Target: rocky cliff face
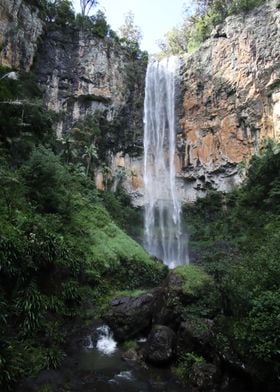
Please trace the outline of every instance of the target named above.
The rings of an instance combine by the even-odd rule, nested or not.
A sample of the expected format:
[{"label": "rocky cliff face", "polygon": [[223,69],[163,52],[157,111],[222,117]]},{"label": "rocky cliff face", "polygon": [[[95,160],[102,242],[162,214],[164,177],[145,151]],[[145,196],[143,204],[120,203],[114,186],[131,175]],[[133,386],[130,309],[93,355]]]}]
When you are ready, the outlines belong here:
[{"label": "rocky cliff face", "polygon": [[[196,52],[182,59],[181,76],[182,98],[178,100],[177,171],[178,191],[187,202],[206,194],[208,189],[228,191],[241,182],[243,178],[239,168],[240,163],[248,160],[259,147],[262,137],[278,138],[280,130],[280,16],[279,1],[273,0],[247,14],[229,17]],[[122,178],[127,189],[133,197],[135,204],[143,204],[143,127],[142,123],[146,61],[138,58],[110,38],[101,39],[91,34],[68,28],[61,29],[47,28],[43,31],[43,23],[40,19],[38,10],[26,0],[1,0],[0,17],[0,63],[28,71],[32,66],[38,82],[44,91],[45,103],[58,114],[57,133],[68,132],[79,120],[100,112],[107,123],[104,138],[108,139],[107,147],[111,153],[111,169],[116,181]],[[102,171],[96,174],[98,186],[103,188],[104,178]],[[38,36],[41,43],[38,49]]]},{"label": "rocky cliff face", "polygon": [[[46,24],[40,18],[40,12],[36,6],[40,2],[25,0],[0,0],[0,64],[24,71],[32,70],[38,83],[42,89],[44,101],[48,108],[57,113],[57,131],[59,136],[74,127],[77,122],[89,116],[97,116],[102,118],[104,145],[112,160],[112,174],[116,184],[127,171],[119,164],[119,157],[127,153],[131,156],[142,155],[143,133],[143,112],[145,73],[147,64],[147,60],[123,46],[116,40],[112,38],[100,38],[95,34],[80,31],[72,27],[60,27],[52,23]],[[97,174],[97,184],[101,189],[104,185],[104,176],[101,169]]]},{"label": "rocky cliff face", "polygon": [[136,150],[138,145],[142,145],[143,126],[142,124],[144,93],[144,81],[146,65],[146,60],[138,59],[128,50],[110,38],[99,38],[92,34],[71,29],[64,30],[48,30],[44,36],[38,52],[34,70],[38,83],[43,89],[45,102],[49,108],[59,114],[58,133],[67,132],[74,126],[77,121],[97,112],[102,114],[106,119],[111,130],[109,137],[112,139],[112,150]]},{"label": "rocky cliff face", "polygon": [[[278,138],[280,134],[280,2],[273,0],[247,14],[231,16],[213,32],[211,38],[201,45],[195,53],[186,55],[182,60],[181,73],[181,92],[177,102],[178,122],[177,147],[177,187],[183,200],[190,202],[205,195],[210,188],[227,192],[243,181],[245,172],[240,169],[242,162],[246,163],[258,149],[261,143],[261,139],[267,137]],[[135,204],[141,204],[143,200],[143,161],[127,156],[116,161],[118,165],[123,164],[131,175],[126,177],[126,186],[134,198]]]},{"label": "rocky cliff face", "polygon": [[38,39],[42,33],[43,29],[43,23],[39,16],[39,8],[33,7],[23,0],[0,0],[0,64],[25,71],[29,71],[33,63],[33,60],[37,49]]},{"label": "rocky cliff face", "polygon": [[227,191],[243,180],[237,165],[243,161],[247,161],[258,148],[263,137],[275,138],[280,135],[280,11],[275,1],[270,1],[265,5],[254,10],[249,14],[229,17],[223,26],[219,26],[210,38],[201,46],[197,52],[187,57],[182,72],[184,95],[181,122],[182,131],[178,135],[178,176],[181,182],[181,191],[186,199],[191,200],[203,195],[211,188]]}]

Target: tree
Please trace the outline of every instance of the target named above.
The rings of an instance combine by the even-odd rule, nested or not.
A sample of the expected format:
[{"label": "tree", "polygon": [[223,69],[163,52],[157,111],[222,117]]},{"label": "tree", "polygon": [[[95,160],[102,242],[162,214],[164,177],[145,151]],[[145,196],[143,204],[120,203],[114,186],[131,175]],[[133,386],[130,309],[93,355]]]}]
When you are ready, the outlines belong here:
[{"label": "tree", "polygon": [[92,32],[93,32],[101,38],[104,38],[108,34],[110,27],[108,23],[107,22],[105,14],[100,10],[98,10],[96,14],[90,17],[91,24],[91,28]]},{"label": "tree", "polygon": [[70,25],[74,22],[75,18],[75,13],[73,9],[72,2],[71,0],[48,0],[46,6],[46,20],[49,22],[53,22],[59,25],[63,26]]},{"label": "tree", "polygon": [[93,161],[98,159],[98,156],[96,147],[94,143],[93,143],[89,146],[85,146],[85,151],[83,155],[83,158],[86,159],[86,175],[89,176],[90,170],[92,167]]},{"label": "tree", "polygon": [[165,34],[164,38],[163,40],[159,42],[159,46],[162,51],[165,55],[174,55],[186,52],[188,51],[188,31],[186,30],[184,24],[181,28],[175,27],[171,30]]},{"label": "tree", "polygon": [[81,13],[83,17],[88,16],[92,8],[96,6],[97,2],[97,0],[80,0]]},{"label": "tree", "polygon": [[139,47],[142,37],[141,29],[134,23],[134,14],[130,10],[125,16],[125,20],[123,25],[119,28],[119,32],[121,39],[125,41],[128,45],[128,46],[132,46]]}]

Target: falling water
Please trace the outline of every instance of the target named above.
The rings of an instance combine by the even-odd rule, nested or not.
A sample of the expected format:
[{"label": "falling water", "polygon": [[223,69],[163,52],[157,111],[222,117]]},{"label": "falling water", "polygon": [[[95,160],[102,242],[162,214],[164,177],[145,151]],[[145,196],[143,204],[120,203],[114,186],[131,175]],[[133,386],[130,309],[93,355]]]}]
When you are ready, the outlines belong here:
[{"label": "falling water", "polygon": [[160,259],[171,268],[188,263],[187,236],[182,233],[181,216],[181,204],[176,187],[176,169],[175,165],[176,143],[175,101],[176,95],[176,78],[179,65],[178,57],[171,57],[162,60],[149,63],[146,76],[144,125],[145,123],[144,146],[144,175],[145,197],[145,246],[148,252]]},{"label": "falling water", "polygon": [[104,325],[96,329],[99,335],[96,345],[97,350],[104,354],[109,355],[115,352],[117,345],[116,341],[114,340],[113,335],[108,326]]}]

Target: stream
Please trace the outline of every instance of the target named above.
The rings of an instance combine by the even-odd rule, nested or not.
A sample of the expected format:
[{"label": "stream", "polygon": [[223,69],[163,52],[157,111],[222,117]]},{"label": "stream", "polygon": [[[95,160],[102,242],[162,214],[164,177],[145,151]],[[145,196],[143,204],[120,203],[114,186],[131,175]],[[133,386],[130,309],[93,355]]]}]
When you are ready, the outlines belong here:
[{"label": "stream", "polygon": [[[62,366],[56,370],[42,370],[37,377],[33,379],[26,379],[23,384],[16,389],[17,392],[160,392],[185,392],[188,390],[176,381],[168,367],[160,368],[149,366],[143,363],[129,362],[123,360],[122,356],[126,350],[114,340],[113,336],[108,327],[97,322],[93,327],[76,331],[67,343],[67,355],[64,360]],[[139,345],[144,344],[145,339],[138,339]]]},{"label": "stream", "polygon": [[[128,363],[121,358],[124,352],[124,348],[118,346],[109,330],[108,326],[102,326],[96,329],[98,337],[95,343],[91,335],[86,338],[84,347],[80,354],[79,366],[82,371],[90,371],[94,369],[95,375],[94,379],[83,391],[114,392],[142,392],[164,391],[181,392],[187,390],[176,382],[169,369],[165,368],[148,367],[143,364]],[[144,344],[144,340],[139,339],[139,345]]]}]

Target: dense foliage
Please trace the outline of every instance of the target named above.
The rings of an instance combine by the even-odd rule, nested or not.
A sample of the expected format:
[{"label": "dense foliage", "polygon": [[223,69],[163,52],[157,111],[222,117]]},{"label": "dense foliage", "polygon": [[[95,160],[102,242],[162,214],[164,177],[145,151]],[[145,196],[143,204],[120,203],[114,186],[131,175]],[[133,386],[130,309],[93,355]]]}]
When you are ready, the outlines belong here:
[{"label": "dense foliage", "polygon": [[[92,152],[84,157],[85,147],[96,138],[96,128],[87,126],[87,134],[73,145],[69,143],[66,150],[61,140],[57,140],[52,128],[52,115],[41,104],[39,91],[29,75],[14,74],[8,69],[1,69],[0,92],[0,145],[1,149],[0,172],[0,390],[10,390],[23,377],[34,375],[41,369],[58,367],[63,359],[63,344],[68,323],[73,317],[97,317],[99,309],[108,295],[115,290],[134,289],[153,286],[159,283],[166,273],[165,268],[159,263],[152,260],[141,247],[120,229],[106,210],[103,201],[108,197],[99,195],[92,180],[92,164],[101,164],[97,155],[91,162]],[[70,158],[73,154],[75,148],[75,159]],[[114,201],[112,193],[109,198]]]},{"label": "dense foliage", "polygon": [[248,171],[248,179],[244,185],[227,196],[214,192],[192,206],[185,206],[184,216],[190,232],[190,248],[193,256],[199,264],[214,280],[214,288],[195,304],[183,306],[182,312],[188,316],[192,313],[196,318],[209,317],[214,320],[215,340],[212,344],[222,355],[233,363],[242,363],[244,367],[256,380],[270,383],[271,390],[275,388],[280,372],[279,350],[280,344],[280,322],[279,318],[280,302],[279,290],[280,272],[279,264],[280,258],[280,202],[279,191],[280,169],[280,145],[268,140],[260,153],[252,158]]},{"label": "dense foliage", "polygon": [[165,35],[165,39],[160,43],[160,47],[164,55],[173,55],[191,52],[199,46],[199,44],[209,38],[213,29],[224,21],[226,17],[234,14],[245,13],[265,2],[265,0],[200,0],[196,0],[194,9],[186,9],[186,17],[181,27],[175,27]]}]

